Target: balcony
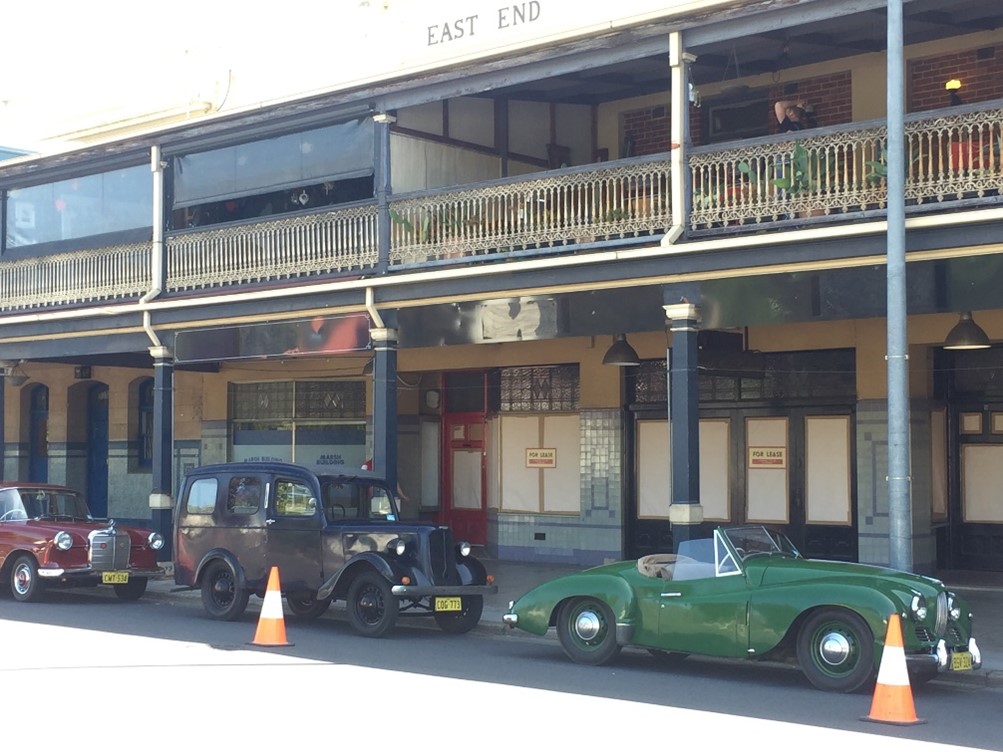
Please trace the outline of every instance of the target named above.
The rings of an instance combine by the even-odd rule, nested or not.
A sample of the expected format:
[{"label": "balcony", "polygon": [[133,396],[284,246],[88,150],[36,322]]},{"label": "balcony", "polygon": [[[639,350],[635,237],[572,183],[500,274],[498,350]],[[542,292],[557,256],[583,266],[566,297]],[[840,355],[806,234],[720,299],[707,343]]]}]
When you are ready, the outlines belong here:
[{"label": "balcony", "polygon": [[[577,251],[620,245],[655,243],[670,225],[669,165],[663,154],[601,163],[464,186],[390,197],[387,272]],[[886,133],[883,121],[872,121],[692,149],[688,156],[692,207],[685,223],[691,236],[749,232],[883,216],[886,208]],[[269,286],[372,272],[379,265],[378,206],[373,201],[313,212],[175,232],[166,239],[167,295],[190,295],[247,285]],[[911,213],[962,208],[1000,202],[1003,110],[997,102],[909,115],[906,125],[906,210]],[[0,263],[0,311],[7,312],[135,299],[151,285],[150,248],[145,244],[132,244]]]}]

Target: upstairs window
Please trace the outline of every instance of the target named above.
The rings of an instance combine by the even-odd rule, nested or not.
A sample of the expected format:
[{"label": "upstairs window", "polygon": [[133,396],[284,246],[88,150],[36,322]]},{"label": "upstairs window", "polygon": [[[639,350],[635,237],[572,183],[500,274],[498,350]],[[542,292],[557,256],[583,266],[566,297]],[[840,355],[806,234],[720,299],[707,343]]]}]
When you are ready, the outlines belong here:
[{"label": "upstairs window", "polygon": [[369,199],[374,197],[374,126],[370,118],[325,127],[176,157],[173,163],[174,193],[173,228],[178,229],[237,221]]},{"label": "upstairs window", "polygon": [[7,190],[5,200],[6,206],[5,249],[17,249],[64,241],[74,241],[87,237],[152,227],[152,180],[148,164],[23,188]]}]

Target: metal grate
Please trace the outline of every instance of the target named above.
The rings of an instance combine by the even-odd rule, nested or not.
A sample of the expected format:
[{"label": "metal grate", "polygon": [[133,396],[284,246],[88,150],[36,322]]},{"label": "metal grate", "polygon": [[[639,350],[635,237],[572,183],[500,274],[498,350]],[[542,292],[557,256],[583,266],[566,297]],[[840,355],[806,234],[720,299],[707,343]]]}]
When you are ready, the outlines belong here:
[{"label": "metal grate", "polygon": [[577,410],[579,403],[579,370],[577,365],[562,365],[556,366],[501,369],[499,410],[503,412],[564,412]]}]

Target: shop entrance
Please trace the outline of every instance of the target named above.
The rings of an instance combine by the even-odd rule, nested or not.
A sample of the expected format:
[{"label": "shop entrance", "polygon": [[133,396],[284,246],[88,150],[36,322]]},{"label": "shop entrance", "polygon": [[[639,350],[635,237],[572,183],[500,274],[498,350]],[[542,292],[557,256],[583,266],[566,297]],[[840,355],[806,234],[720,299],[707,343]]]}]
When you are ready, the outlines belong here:
[{"label": "shop entrance", "polygon": [[450,526],[455,540],[464,540],[475,545],[485,545],[487,536],[487,524],[485,492],[486,375],[481,372],[459,372],[444,375],[443,452],[442,505],[442,522]]},{"label": "shop entrance", "polygon": [[[786,533],[805,556],[850,561],[858,559],[855,479],[853,354],[845,351],[782,354],[731,353],[715,362],[713,354],[707,357],[700,376],[700,500],[705,520],[698,534],[707,536],[716,525],[763,524]],[[672,551],[673,540],[667,512],[671,497],[671,453],[666,404],[649,398],[667,390],[663,363],[642,365],[627,384],[638,397],[628,410],[625,550],[631,558],[658,551]],[[729,396],[731,404],[713,398]],[[779,398],[767,400],[775,389]]]}]

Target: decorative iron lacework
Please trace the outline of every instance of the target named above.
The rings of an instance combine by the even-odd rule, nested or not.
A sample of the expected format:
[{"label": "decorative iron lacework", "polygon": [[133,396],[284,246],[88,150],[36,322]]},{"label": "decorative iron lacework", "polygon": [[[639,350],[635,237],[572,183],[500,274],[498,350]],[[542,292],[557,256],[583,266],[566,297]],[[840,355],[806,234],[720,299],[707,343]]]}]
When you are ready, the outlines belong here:
[{"label": "decorative iron lacework", "polygon": [[[818,351],[775,353],[702,353],[699,368],[699,403],[791,400],[854,399],[856,394],[855,353],[851,350]],[[638,404],[665,403],[668,399],[668,383],[665,360],[644,362],[637,368],[633,384],[633,401]]]},{"label": "decorative iron lacework", "polygon": [[500,369],[500,396],[499,411],[504,412],[560,412],[577,411],[579,404],[579,367],[575,365],[548,366]]},{"label": "decorative iron lacework", "polygon": [[230,413],[233,420],[268,420],[365,418],[365,384],[360,381],[306,381],[302,382],[274,382],[230,384]]}]

